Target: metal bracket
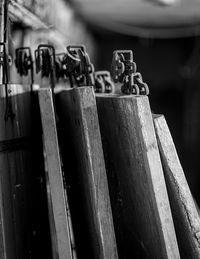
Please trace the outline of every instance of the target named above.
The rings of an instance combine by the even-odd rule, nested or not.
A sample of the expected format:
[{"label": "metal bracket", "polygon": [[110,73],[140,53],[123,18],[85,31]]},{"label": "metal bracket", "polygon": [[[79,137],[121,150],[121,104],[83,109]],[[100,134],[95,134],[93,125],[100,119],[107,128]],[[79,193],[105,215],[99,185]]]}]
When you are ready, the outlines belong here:
[{"label": "metal bracket", "polygon": [[133,52],[130,50],[117,50],[113,52],[113,56],[111,68],[111,72],[114,82],[121,82],[121,84],[124,80],[126,75],[129,75],[136,72],[136,64],[137,63],[133,62]]},{"label": "metal bracket", "polygon": [[8,80],[9,82],[8,74],[9,58],[7,53],[6,44],[7,43],[1,42],[0,43],[0,66],[2,70],[2,82],[5,86],[6,105],[5,115],[4,116],[6,122],[10,117],[12,122],[13,121],[16,115],[15,114],[13,111],[12,103],[10,97],[9,98],[10,90],[8,90]]},{"label": "metal bracket", "polygon": [[40,44],[35,52],[35,57],[36,73],[37,73],[41,72],[41,76],[50,78],[52,90],[54,89],[56,80],[55,67],[55,50],[53,46],[46,44]]},{"label": "metal bracket", "polygon": [[115,89],[114,83],[113,83],[111,79],[110,72],[108,71],[98,71],[94,73],[95,83],[95,92],[98,93],[113,93]]},{"label": "metal bracket", "polygon": [[28,76],[29,71],[30,71],[31,79],[31,92],[33,87],[34,81],[34,75],[33,60],[30,47],[20,47],[22,48],[17,48],[15,51],[15,55],[16,57],[15,61],[15,65],[20,76]]},{"label": "metal bracket", "polygon": [[89,56],[87,53],[84,45],[69,45],[71,46],[67,46],[67,52],[66,57],[65,59],[68,73],[72,74],[75,80],[79,87],[85,85],[89,86],[94,86],[94,67],[92,63],[91,64]]},{"label": "metal bracket", "polygon": [[147,84],[143,82],[141,74],[135,70],[137,70],[136,64],[133,60],[133,54],[132,50],[117,50],[113,52],[113,57],[111,67],[111,72],[113,79],[115,83],[119,82],[122,83],[121,91],[125,94],[144,95],[148,95],[149,93],[149,89]]}]

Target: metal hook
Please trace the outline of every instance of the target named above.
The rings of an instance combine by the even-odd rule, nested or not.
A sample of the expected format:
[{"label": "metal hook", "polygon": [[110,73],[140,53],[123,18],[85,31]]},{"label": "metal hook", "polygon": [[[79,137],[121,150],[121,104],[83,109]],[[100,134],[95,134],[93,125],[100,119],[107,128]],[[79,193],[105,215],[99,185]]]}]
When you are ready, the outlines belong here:
[{"label": "metal hook", "polygon": [[[76,61],[76,66],[72,71],[73,77],[74,75],[75,80],[79,85],[83,85],[94,86],[94,67],[92,63],[91,64],[89,56],[87,53],[84,45],[78,45],[72,46],[72,45],[67,47],[68,54],[68,58],[71,58]],[[70,70],[70,67],[67,68]]]},{"label": "metal hook", "polygon": [[44,77],[50,77],[52,91],[54,91],[56,79],[55,66],[55,50],[53,46],[52,45],[44,44],[40,44],[35,52],[35,56],[36,72],[37,73],[41,72],[41,76]]},{"label": "metal hook", "polygon": [[35,52],[35,56],[36,72],[37,73],[41,72],[41,76],[50,78],[52,94],[54,107],[55,113],[55,118],[58,123],[58,116],[56,110],[55,99],[55,95],[54,91],[56,80],[56,65],[55,50],[53,46],[48,44],[40,44]]},{"label": "metal hook", "polygon": [[33,89],[34,80],[34,76],[33,59],[31,54],[31,50],[30,47],[20,47],[22,48],[17,48],[15,51],[15,55],[16,57],[15,61],[15,65],[17,69],[17,71],[20,75],[21,76],[27,76],[30,69],[31,81],[31,93]]},{"label": "metal hook", "polygon": [[95,92],[102,93],[113,93],[115,88],[114,84],[111,79],[110,72],[108,71],[98,71],[94,73],[95,83]]},{"label": "metal hook", "polygon": [[8,75],[8,71],[9,59],[7,53],[6,47],[6,43],[2,42],[0,42],[0,66],[2,70],[2,82],[5,86],[5,90],[6,104],[6,108],[4,118],[6,122],[10,117],[12,121],[13,121],[15,117],[15,113],[13,111],[11,100],[9,96],[10,92],[10,90],[8,90],[8,80],[9,82]]},{"label": "metal hook", "polygon": [[113,52],[113,57],[111,67],[111,71],[114,82],[118,82],[122,83],[122,87],[121,89],[122,93],[127,94],[133,94],[137,95],[139,94],[144,95],[148,95],[149,93],[149,89],[147,84],[143,82],[142,77],[140,73],[136,72],[137,69],[136,64],[133,60],[133,54],[132,50],[117,50]]},{"label": "metal hook", "polygon": [[113,57],[111,67],[111,72],[114,82],[121,82],[121,84],[124,80],[126,75],[129,75],[136,72],[136,64],[137,63],[133,62],[133,52],[130,50],[117,50],[113,52]]}]

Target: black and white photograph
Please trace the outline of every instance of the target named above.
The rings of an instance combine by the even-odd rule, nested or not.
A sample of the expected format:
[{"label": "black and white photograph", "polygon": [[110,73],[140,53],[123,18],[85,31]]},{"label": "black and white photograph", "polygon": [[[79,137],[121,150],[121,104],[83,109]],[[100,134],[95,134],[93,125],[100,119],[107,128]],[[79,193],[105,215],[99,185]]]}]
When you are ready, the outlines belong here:
[{"label": "black and white photograph", "polygon": [[0,259],[200,259],[200,0],[0,0]]}]

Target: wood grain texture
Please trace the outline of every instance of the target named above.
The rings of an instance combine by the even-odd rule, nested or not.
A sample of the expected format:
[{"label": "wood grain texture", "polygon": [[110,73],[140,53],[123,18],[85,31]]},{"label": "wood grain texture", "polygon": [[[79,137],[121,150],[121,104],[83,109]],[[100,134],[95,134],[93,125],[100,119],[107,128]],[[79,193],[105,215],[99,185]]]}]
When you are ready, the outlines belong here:
[{"label": "wood grain texture", "polygon": [[[81,242],[85,244],[85,250],[87,254],[91,253],[89,250],[89,243],[92,243],[91,247],[92,253],[91,258],[106,259],[114,259],[118,258],[112,216],[105,166],[101,141],[97,111],[95,98],[93,90],[91,87],[81,87],[62,91],[58,96],[58,100],[59,106],[58,110],[59,118],[62,123],[63,131],[66,132],[61,141],[68,145],[70,138],[72,143],[70,152],[73,153],[76,158],[77,170],[71,170],[71,174],[76,174],[80,176],[80,184],[77,188],[76,193],[77,197],[80,190],[79,196],[83,197],[84,212],[78,216],[77,224],[82,218],[85,212],[87,220],[87,225],[89,229],[89,238],[86,242],[87,237],[83,235]],[[69,166],[70,161],[65,153],[62,158],[69,163],[65,166]],[[68,131],[70,135],[66,135]]]},{"label": "wood grain texture", "polygon": [[179,160],[174,143],[167,124],[165,119],[163,115],[158,116],[154,115],[154,123],[161,156],[162,159],[164,172],[167,185],[168,193],[173,216],[181,257],[184,259],[188,258],[195,259],[200,258],[200,219],[192,196],[182,167]]},{"label": "wood grain texture", "polygon": [[[119,230],[118,232],[121,236],[120,241],[126,240],[122,245],[120,256],[123,258],[152,258],[156,259],[167,258],[180,258],[167,193],[162,167],[158,150],[148,98],[140,96],[97,95],[97,105],[104,150],[106,161],[108,177],[111,181],[110,185],[110,190],[115,190],[115,186],[113,186],[113,178],[117,179],[119,195],[118,204],[112,204],[113,211],[117,205],[120,209],[114,213],[115,225]],[[111,199],[116,202],[117,198]],[[121,214],[119,218],[117,214]]]},{"label": "wood grain texture", "polygon": [[42,187],[41,182],[43,182],[44,166],[42,147],[40,124],[38,122],[39,115],[38,111],[38,102],[32,102],[33,95],[30,92],[30,85],[8,85],[9,95],[9,106],[13,111],[15,115],[14,119],[9,118],[5,121],[5,113],[8,106],[5,96],[5,86],[1,84],[0,89],[0,258],[5,259],[13,259],[42,258],[46,256],[51,259],[51,252],[46,249],[50,246],[49,241],[49,230],[45,191]]},{"label": "wood grain texture", "polygon": [[48,199],[50,224],[52,241],[53,255],[53,259],[71,259],[72,257],[71,245],[69,225],[66,208],[65,194],[64,190],[62,173],[58,142],[54,109],[51,88],[45,88],[40,90],[39,91],[39,102],[40,108],[43,133],[44,146],[46,169],[46,179]]},{"label": "wood grain texture", "polygon": [[[8,85],[8,89],[11,91],[9,98],[12,109],[15,114],[15,118],[13,121],[9,118],[5,121],[5,114],[7,106],[5,95],[5,86],[1,84],[0,89],[0,144],[1,148],[0,157],[0,204],[1,222],[0,226],[1,240],[1,247],[0,258],[4,259],[27,258],[30,250],[30,237],[29,206],[28,202],[30,199],[30,165],[29,161],[31,156],[30,151],[30,135],[31,135],[29,122],[31,110],[30,105],[30,86],[24,86]],[[18,92],[19,89],[22,90]]]}]

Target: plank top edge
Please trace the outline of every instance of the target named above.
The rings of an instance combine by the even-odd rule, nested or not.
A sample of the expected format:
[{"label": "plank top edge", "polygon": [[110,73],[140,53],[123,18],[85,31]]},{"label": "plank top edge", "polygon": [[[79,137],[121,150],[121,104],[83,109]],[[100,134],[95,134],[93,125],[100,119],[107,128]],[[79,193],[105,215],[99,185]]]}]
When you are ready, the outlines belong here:
[{"label": "plank top edge", "polygon": [[[116,93],[115,94],[111,93],[112,94],[104,93],[95,93],[95,97],[99,98],[103,97],[103,98],[107,97],[105,98],[121,98],[130,99],[134,98],[132,99],[144,98],[148,98],[148,96],[144,95],[127,95]],[[93,86],[80,86],[82,87],[65,88],[55,89],[55,93],[57,94],[58,92],[58,94],[63,92],[74,91],[78,91],[86,89],[93,89]],[[41,88],[44,89],[46,88]]]},{"label": "plank top edge", "polygon": [[148,98],[148,96],[142,95],[132,95],[116,94],[109,94],[107,93],[103,94],[98,93],[94,95],[98,98],[103,98],[107,97],[105,98],[116,99],[139,99],[143,98],[144,99]]},{"label": "plank top edge", "polygon": [[152,113],[153,120],[156,119],[166,118],[165,117],[165,115],[163,114],[156,114]]},{"label": "plank top edge", "polygon": [[37,91],[40,92],[51,92],[53,90],[49,87],[43,87],[45,88],[41,88]]},{"label": "plank top edge", "polygon": [[[7,84],[8,90],[12,90],[9,92],[9,96],[13,96],[26,93],[31,92],[31,84],[8,84],[8,86]],[[1,84],[0,87],[0,98],[4,98],[6,97],[5,84]],[[35,84],[33,86],[33,91],[38,91],[39,87],[40,89],[39,85]]]},{"label": "plank top edge", "polygon": [[76,90],[80,89],[78,90],[89,89],[87,88],[92,89],[94,88],[91,86],[83,86],[79,87],[67,88],[65,87],[55,88],[55,91],[53,91],[57,94],[64,92],[73,91],[78,91]]}]

